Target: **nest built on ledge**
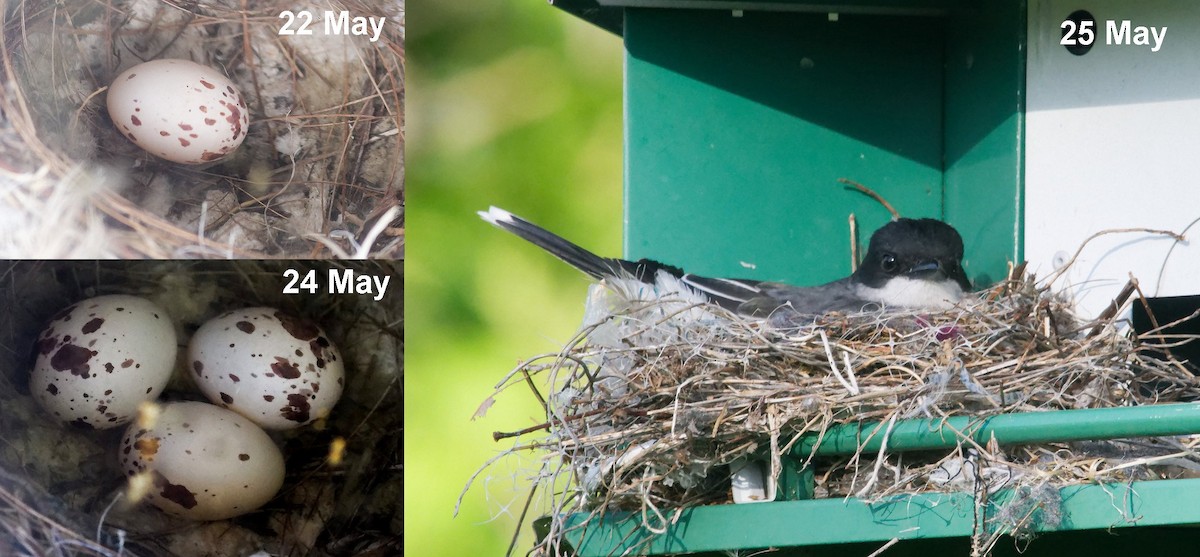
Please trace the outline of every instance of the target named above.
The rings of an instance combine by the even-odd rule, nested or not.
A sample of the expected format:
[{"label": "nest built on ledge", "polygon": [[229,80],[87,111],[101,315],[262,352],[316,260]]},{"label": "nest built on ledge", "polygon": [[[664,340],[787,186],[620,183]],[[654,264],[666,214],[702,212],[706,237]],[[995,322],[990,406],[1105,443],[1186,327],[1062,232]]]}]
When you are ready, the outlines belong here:
[{"label": "nest built on ledge", "polygon": [[[1029,520],[1058,521],[1055,488],[1082,483],[1184,476],[1200,468],[1189,437],[999,447],[963,437],[955,450],[889,454],[886,433],[897,421],[1069,409],[1120,407],[1197,399],[1200,381],[1166,350],[1171,344],[1187,340],[1153,332],[1137,336],[1112,318],[1131,302],[1135,281],[1102,318],[1086,322],[1075,315],[1072,302],[1017,269],[1011,278],[947,311],[835,314],[805,321],[778,314],[767,320],[743,318],[709,304],[684,299],[645,301],[603,283],[594,287],[584,328],[560,353],[536,357],[509,373],[496,390],[528,386],[546,411],[546,422],[517,432],[497,432],[496,438],[516,441],[502,456],[533,451],[544,456],[529,499],[541,501],[551,518],[551,535],[540,541],[542,554],[558,555],[566,517],[575,512],[594,517],[609,511],[633,511],[647,531],[662,532],[682,507],[730,502],[730,472],[748,460],[761,462],[772,479],[786,466],[807,466],[815,472],[815,497],[858,497],[869,501],[899,493],[1016,489],[1010,508],[997,514],[1001,527],[976,543],[984,554],[1002,533],[1026,534]],[[802,440],[821,436],[838,425],[876,423],[875,434],[884,436],[883,448],[837,457],[796,456]]]}]

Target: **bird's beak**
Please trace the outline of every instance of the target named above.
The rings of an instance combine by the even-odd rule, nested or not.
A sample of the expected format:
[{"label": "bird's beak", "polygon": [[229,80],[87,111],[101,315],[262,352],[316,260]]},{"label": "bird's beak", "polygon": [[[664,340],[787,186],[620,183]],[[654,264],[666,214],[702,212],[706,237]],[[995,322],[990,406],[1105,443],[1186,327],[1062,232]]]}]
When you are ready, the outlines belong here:
[{"label": "bird's beak", "polygon": [[918,264],[909,270],[908,274],[923,274],[932,271],[937,271],[941,267],[937,261],[926,261]]},{"label": "bird's beak", "polygon": [[917,276],[927,276],[938,275],[952,279],[961,287],[964,292],[969,292],[971,289],[971,284],[961,267],[956,265],[952,271],[948,272],[935,260],[931,260],[919,263],[910,269],[907,274]]}]

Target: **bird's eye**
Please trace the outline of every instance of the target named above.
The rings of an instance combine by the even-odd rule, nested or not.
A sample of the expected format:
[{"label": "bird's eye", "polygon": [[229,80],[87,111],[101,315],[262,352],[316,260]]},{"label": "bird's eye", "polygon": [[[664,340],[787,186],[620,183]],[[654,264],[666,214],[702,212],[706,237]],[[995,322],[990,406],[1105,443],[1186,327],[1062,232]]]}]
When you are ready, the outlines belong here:
[{"label": "bird's eye", "polygon": [[890,274],[897,272],[898,265],[895,256],[891,254],[885,254],[882,258],[880,264],[883,271]]}]

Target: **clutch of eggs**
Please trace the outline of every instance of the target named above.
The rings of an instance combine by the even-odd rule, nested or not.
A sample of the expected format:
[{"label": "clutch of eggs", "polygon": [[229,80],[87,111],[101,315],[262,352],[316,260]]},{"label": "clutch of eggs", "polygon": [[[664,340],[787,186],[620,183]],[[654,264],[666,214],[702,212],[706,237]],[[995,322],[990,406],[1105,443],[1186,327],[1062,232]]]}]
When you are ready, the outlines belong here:
[{"label": "clutch of eggs", "polygon": [[159,59],[136,65],[117,76],[109,87],[107,95],[107,108],[114,125],[132,142],[153,155],[170,161],[187,164],[198,164],[221,159],[239,146],[247,136],[248,114],[244,100],[232,82],[218,70],[186,60],[176,59]]}]

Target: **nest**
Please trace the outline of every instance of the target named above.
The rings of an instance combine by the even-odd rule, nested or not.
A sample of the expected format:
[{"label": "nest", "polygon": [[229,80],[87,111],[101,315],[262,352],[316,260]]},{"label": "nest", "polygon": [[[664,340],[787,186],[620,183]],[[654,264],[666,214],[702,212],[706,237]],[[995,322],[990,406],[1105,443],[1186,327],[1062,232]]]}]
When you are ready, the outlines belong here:
[{"label": "nest", "polygon": [[[5,4],[0,14],[0,187],[0,255],[12,258],[382,257],[400,258],[403,254],[404,1],[332,0],[307,10],[318,18],[309,36],[283,34],[282,12],[300,10],[287,0],[118,0],[111,2],[18,0]],[[188,59],[218,69],[238,85],[251,114],[246,142],[225,160],[190,167],[156,159],[122,137],[107,115],[104,92],[114,77],[135,64],[159,58]],[[326,35],[320,21],[326,10],[355,17],[387,18],[378,38]]]},{"label": "nest", "polygon": [[730,502],[730,470],[750,460],[767,462],[767,472],[775,478],[788,458],[815,471],[817,497],[858,497],[869,501],[898,493],[1015,490],[1010,502],[976,540],[977,555],[986,553],[1002,533],[1028,535],[1030,520],[1055,523],[1057,487],[1080,483],[1174,477],[1200,469],[1189,438],[1168,438],[1001,447],[964,438],[956,450],[890,455],[884,449],[840,457],[795,456],[801,439],[819,435],[840,424],[879,423],[881,431],[898,420],[1127,406],[1197,399],[1200,383],[1184,364],[1171,358],[1166,348],[1178,339],[1150,333],[1139,338],[1113,319],[1128,303],[1136,282],[1101,318],[1086,323],[1075,315],[1072,302],[1017,270],[1011,278],[948,311],[833,314],[813,319],[779,313],[766,320],[744,318],[708,304],[682,299],[643,300],[614,283],[594,286],[583,331],[559,353],[537,357],[516,368],[496,388],[529,388],[546,411],[546,422],[520,431],[496,433],[496,439],[513,439],[514,446],[498,457],[531,451],[543,456],[541,468],[534,471],[531,501],[540,500],[551,518],[550,535],[539,543],[542,554],[559,555],[566,515],[632,511],[647,531],[662,532],[682,507]]},{"label": "nest", "polygon": [[[0,555],[233,557],[251,555],[321,556],[400,553],[402,537],[402,293],[395,287],[378,303],[368,295],[282,295],[285,268],[325,273],[332,265],[401,281],[400,263],[157,262],[11,262],[0,267],[0,298],[8,309],[0,327]],[[124,428],[86,432],[54,423],[28,394],[27,382],[38,334],[54,313],[79,299],[103,294],[132,294],[150,298],[170,313],[182,347],[203,321],[230,309],[264,304],[320,323],[343,354],[347,382],[341,399],[325,423],[272,434],[284,453],[287,475],[281,492],[260,510],[226,521],[196,522],[173,518],[144,503],[130,503],[116,451]],[[163,395],[162,400],[203,400],[181,364]]]}]

